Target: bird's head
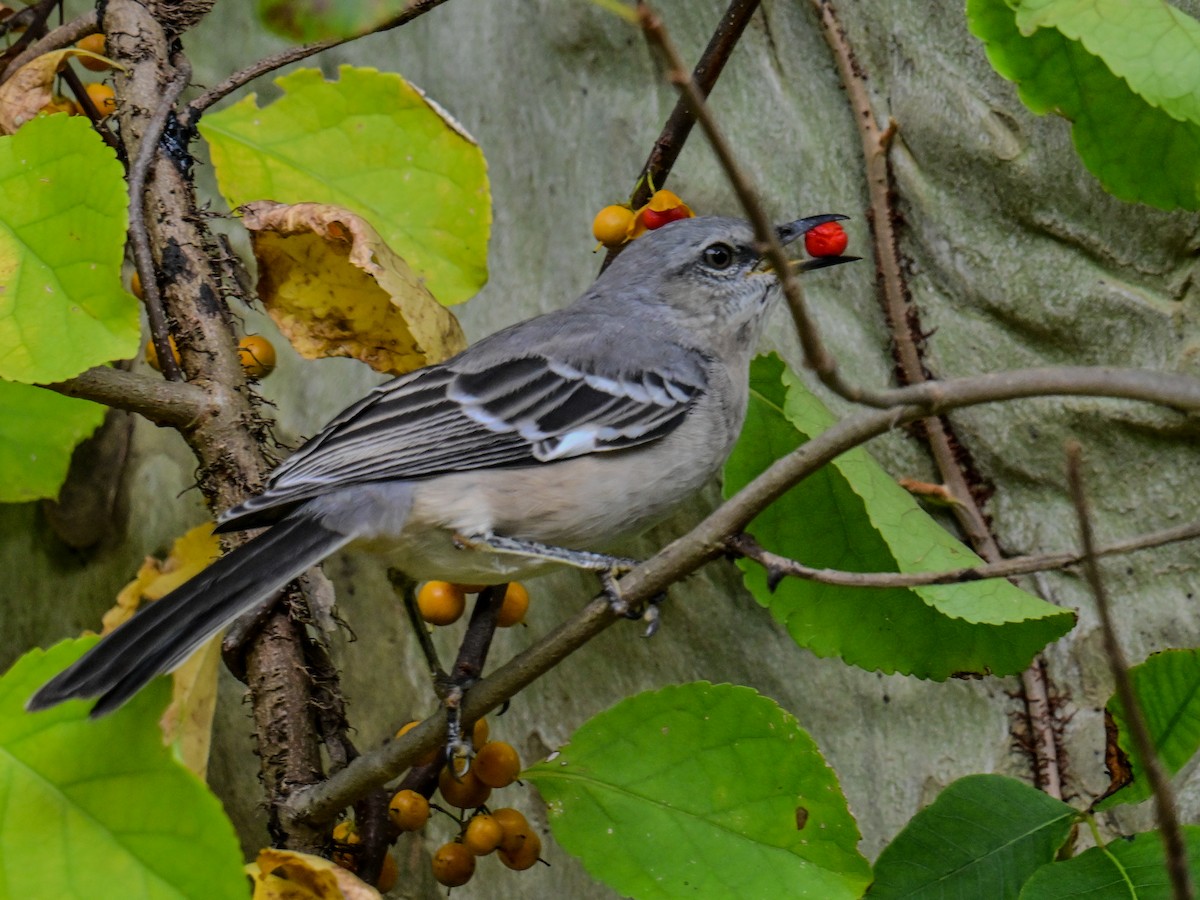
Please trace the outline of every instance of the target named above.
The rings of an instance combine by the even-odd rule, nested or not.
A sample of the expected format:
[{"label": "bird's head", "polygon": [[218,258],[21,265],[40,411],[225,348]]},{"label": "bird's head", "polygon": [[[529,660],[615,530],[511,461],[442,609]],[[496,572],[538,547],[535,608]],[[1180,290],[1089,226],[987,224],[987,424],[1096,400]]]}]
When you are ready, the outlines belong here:
[{"label": "bird's head", "polygon": [[[764,258],[764,248],[756,241],[752,224],[742,219],[721,217],[699,217],[677,220],[640,237],[624,249],[593,287],[599,294],[611,297],[637,297],[639,302],[659,302],[678,325],[752,345],[756,342],[769,303],[778,294],[779,278]],[[847,218],[833,213],[802,218],[775,228],[780,241],[786,246],[820,224]],[[858,257],[821,257],[794,265],[801,270],[850,262]]]}]

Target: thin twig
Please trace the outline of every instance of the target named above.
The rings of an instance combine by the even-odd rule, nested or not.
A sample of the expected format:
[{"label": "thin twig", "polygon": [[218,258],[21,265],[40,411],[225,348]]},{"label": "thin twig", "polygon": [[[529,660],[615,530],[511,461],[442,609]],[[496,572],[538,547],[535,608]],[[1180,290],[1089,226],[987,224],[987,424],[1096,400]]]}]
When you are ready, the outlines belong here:
[{"label": "thin twig", "polygon": [[216,414],[217,400],[199,387],[183,382],[169,382],[100,365],[64,381],[41,386],[64,395],[89,400],[115,408],[137,413],[155,424],[185,429],[194,428],[202,419]]},{"label": "thin twig", "polygon": [[93,9],[64,24],[53,29],[30,45],[11,61],[0,76],[0,81],[7,80],[21,67],[42,54],[63,48],[99,31],[97,12]]},{"label": "thin twig", "polygon": [[182,54],[176,54],[174,61],[176,69],[175,76],[165,90],[158,106],[146,127],[129,172],[129,192],[130,198],[129,231],[134,260],[143,289],[145,305],[153,343],[162,373],[170,381],[183,381],[183,374],[176,359],[155,272],[149,237],[146,230],[144,192],[148,174],[168,119],[179,96],[190,80],[192,66]]},{"label": "thin twig", "polygon": [[[364,34],[341,38],[331,39],[288,49],[258,61],[250,66],[231,75],[221,82],[203,93],[188,104],[179,119],[184,128],[193,125],[208,108],[234,91],[261,76],[282,67],[365,36]],[[394,18],[366,34],[374,34],[390,30],[403,25],[447,1],[445,0],[411,0],[408,6]]]},{"label": "thin twig", "polygon": [[1115,682],[1117,695],[1122,705],[1132,738],[1154,796],[1158,822],[1166,856],[1166,866],[1176,900],[1190,900],[1193,896],[1186,846],[1182,836],[1173,792],[1163,770],[1140,703],[1131,683],[1128,663],[1118,639],[1107,591],[1098,564],[1089,504],[1083,479],[1081,446],[1071,440],[1066,447],[1068,485],[1079,523],[1084,573],[1095,599],[1102,629],[1105,650]]},{"label": "thin twig", "polygon": [[[646,603],[704,564],[723,555],[725,539],[742,531],[759,512],[797,483],[844,452],[928,413],[925,407],[909,406],[882,410],[866,409],[848,417],[780,459],[695,527],[620,579],[620,594],[630,606]],[[938,382],[938,407],[948,409],[1040,395],[1092,395],[1100,391],[1108,396],[1145,400],[1181,409],[1200,410],[1200,380],[1171,373],[1161,375],[1134,370],[1105,370],[1102,377],[1089,378],[1089,367],[1038,369]],[[397,777],[418,758],[441,745],[447,728],[446,710],[440,710],[405,735],[363,755],[322,783],[295,791],[286,802],[288,816],[314,825],[328,820],[364,792]],[[472,687],[460,710],[464,721],[473,721],[500,705],[618,620],[606,598],[596,598],[586,608]]]},{"label": "thin twig", "polygon": [[[652,188],[662,188],[668,180],[670,173],[697,119],[686,97],[680,96],[653,145],[649,155],[638,176],[629,203],[635,209],[641,207],[651,198]],[[692,73],[692,79],[702,96],[708,97],[761,0],[733,0],[722,17]],[[602,272],[622,250],[624,245],[618,245],[609,249],[600,270]]]},{"label": "thin twig", "polygon": [[663,53],[668,63],[668,78],[688,101],[708,139],[755,232],[755,237],[781,282],[783,292],[797,328],[806,363],[827,387],[849,400],[878,407],[887,407],[894,402],[889,392],[874,391],[845,381],[838,372],[836,362],[821,339],[819,330],[809,311],[800,286],[778,236],[744,170],[738,165],[728,142],[688,72],[660,17],[644,4],[638,4],[639,20],[649,42]]},{"label": "thin twig", "polygon": [[420,615],[415,599],[415,582],[399,569],[389,568],[386,573],[394,590],[400,596],[413,633],[417,640],[425,660],[432,681],[436,684],[446,681],[448,677],[440,662],[436,648],[433,643],[427,625]]},{"label": "thin twig", "polygon": [[[864,573],[812,567],[766,550],[749,534],[739,534],[728,539],[725,544],[730,551],[758,563],[768,570],[771,584],[784,577],[793,577],[829,585],[864,588],[903,588],[960,583],[995,578],[1011,578],[1015,576],[1062,569],[1077,565],[1085,559],[1082,552],[1031,555],[1009,558],[976,566],[938,572],[899,573],[881,572]],[[1144,534],[1097,549],[1094,554],[1099,557],[1127,554],[1200,537],[1200,521]]]}]

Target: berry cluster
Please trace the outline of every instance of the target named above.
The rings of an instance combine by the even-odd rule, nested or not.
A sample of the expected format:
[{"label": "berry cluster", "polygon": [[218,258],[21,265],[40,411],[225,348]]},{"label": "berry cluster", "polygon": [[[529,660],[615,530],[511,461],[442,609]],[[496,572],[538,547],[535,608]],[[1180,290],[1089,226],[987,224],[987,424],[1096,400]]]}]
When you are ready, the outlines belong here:
[{"label": "berry cluster", "polygon": [[[493,790],[509,786],[516,780],[522,766],[517,751],[507,742],[490,740],[487,720],[481,719],[472,728],[472,744],[477,750],[469,769],[463,759],[455,759],[443,766],[438,777],[438,792],[448,806],[456,808],[456,813],[432,803],[420,792],[408,788],[396,792],[389,803],[388,818],[395,837],[402,833],[422,830],[430,819],[433,810],[438,810],[453,818],[457,825],[457,836],[437,849],[432,858],[433,874],[438,882],[448,887],[463,886],[474,875],[477,858],[494,853],[506,867],[516,870],[529,869],[539,860],[542,840],[522,813],[510,807],[490,809],[486,806]],[[335,862],[352,871],[356,869],[359,839],[352,821],[343,821],[333,832]],[[382,892],[395,883],[395,863],[389,855],[385,857],[378,887]],[[418,761],[418,765],[434,765],[439,755],[434,750],[429,756]],[[400,737],[419,724],[413,720],[398,730],[395,736]]]}]

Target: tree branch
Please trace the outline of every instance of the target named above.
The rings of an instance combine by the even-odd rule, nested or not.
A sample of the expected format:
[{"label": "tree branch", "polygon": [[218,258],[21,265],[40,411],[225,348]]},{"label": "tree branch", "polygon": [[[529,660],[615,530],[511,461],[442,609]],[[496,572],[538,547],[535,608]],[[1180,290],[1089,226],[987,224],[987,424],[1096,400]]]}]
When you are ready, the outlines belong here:
[{"label": "tree branch", "polygon": [[[766,550],[750,534],[737,534],[724,543],[730,551],[761,564],[769,572],[768,585],[773,589],[783,577],[793,577],[828,585],[863,588],[903,588],[960,583],[996,578],[1011,578],[1015,576],[1063,569],[1079,564],[1087,557],[1082,551],[1020,556],[979,565],[938,572],[895,573],[889,572],[856,572],[812,567]],[[1126,554],[1182,541],[1200,538],[1200,521],[1144,534],[1094,550],[1096,557]]]},{"label": "tree branch", "polygon": [[42,54],[70,46],[84,37],[99,32],[98,15],[94,9],[66,23],[51,30],[29,46],[10,62],[0,76],[0,81],[7,80],[21,67]]},{"label": "tree branch", "polygon": [[217,400],[209,396],[201,387],[181,382],[169,382],[100,365],[67,380],[40,386],[67,396],[74,397],[137,413],[157,425],[188,429],[196,427],[204,418],[217,414]]},{"label": "tree branch", "polygon": [[1117,637],[1107,592],[1099,569],[1089,506],[1082,474],[1082,449],[1076,441],[1067,444],[1067,474],[1069,490],[1079,521],[1084,573],[1095,600],[1102,628],[1105,650],[1115,682],[1117,695],[1123,707],[1132,738],[1154,796],[1157,816],[1166,857],[1167,870],[1176,900],[1190,900],[1193,896],[1187,852],[1181,831],[1173,792],[1163,770],[1140,703],[1131,683],[1128,663]]},{"label": "tree branch", "polygon": [[[365,36],[364,34],[345,38],[331,39],[288,49],[259,61],[244,69],[231,75],[217,85],[207,90],[189,104],[179,119],[185,128],[192,126],[208,108],[234,91],[261,76],[282,67]],[[366,34],[380,33],[403,25],[447,1],[445,0],[410,0],[409,4],[400,14]]]},{"label": "tree branch", "polygon": [[[743,530],[760,511],[804,478],[843,453],[897,426],[929,414],[925,407],[909,406],[880,410],[864,410],[840,422],[782,458],[691,530],[619,580],[621,595],[632,607],[649,601],[705,563],[724,554],[726,538]],[[1170,374],[1157,375],[1137,370],[1103,370],[1103,375],[1090,380],[1086,367],[1055,369],[1036,369],[936,383],[938,407],[946,409],[1045,395],[1093,395],[1103,390],[1106,396],[1150,401],[1181,409],[1200,410],[1200,379]],[[324,782],[296,791],[287,801],[285,815],[312,824],[328,821],[358,796],[399,776],[406,768],[443,742],[447,726],[446,710],[439,711],[401,737],[363,755]],[[472,687],[460,708],[464,721],[473,721],[500,705],[619,619],[605,596],[593,600],[586,608]],[[1151,393],[1149,382],[1158,385]]]}]

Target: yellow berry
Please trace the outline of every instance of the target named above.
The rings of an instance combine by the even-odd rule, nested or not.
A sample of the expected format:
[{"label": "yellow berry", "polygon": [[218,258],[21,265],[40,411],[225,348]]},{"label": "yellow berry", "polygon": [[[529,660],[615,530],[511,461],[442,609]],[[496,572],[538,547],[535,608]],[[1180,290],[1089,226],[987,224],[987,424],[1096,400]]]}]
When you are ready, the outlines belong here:
[{"label": "yellow berry", "polygon": [[518,849],[524,842],[527,835],[533,831],[524,815],[514,808],[500,808],[492,811],[491,815],[501,827],[504,833],[500,844],[500,849],[511,853]]},{"label": "yellow berry", "polygon": [[[425,756],[418,759],[414,764],[417,765],[431,765],[437,761],[438,757],[438,750],[435,748]],[[399,738],[416,726],[421,723],[417,720],[414,720],[401,727],[396,733],[395,737]]]},{"label": "yellow berry", "polygon": [[335,826],[332,833],[332,837],[335,842],[346,844],[356,844],[361,841],[356,831],[355,824],[352,820],[343,820]]},{"label": "yellow berry", "polygon": [[[106,41],[104,33],[97,33],[88,36],[77,42],[75,46],[79,49],[91,52],[102,56],[106,54]],[[79,56],[78,60],[87,70],[99,72],[111,69],[112,65],[106,61],[84,56]]]},{"label": "yellow berry", "polygon": [[488,741],[490,729],[486,718],[481,718],[475,722],[472,731],[472,746],[477,749],[483,746]]},{"label": "yellow berry", "polygon": [[[155,347],[153,341],[147,342],[145,354],[147,363],[157,371],[161,371],[161,364]],[[182,362],[175,342],[172,336],[168,336],[168,340],[177,366]]]},{"label": "yellow berry", "polygon": [[239,341],[239,360],[246,374],[253,378],[260,379],[268,375],[274,370],[276,363],[276,354],[273,346],[268,339],[260,335],[248,335]]},{"label": "yellow berry", "polygon": [[502,741],[485,743],[477,752],[472,771],[481,782],[493,788],[505,787],[514,782],[521,769],[519,755],[511,745]]},{"label": "yellow berry", "polygon": [[522,584],[512,581],[508,586],[501,606],[497,615],[497,626],[502,627],[510,627],[523,621],[529,605],[529,594]]},{"label": "yellow berry", "polygon": [[386,893],[392,889],[397,883],[399,876],[399,872],[397,864],[390,854],[385,854],[379,877],[376,886],[377,890],[381,893]]},{"label": "yellow berry", "polygon": [[467,825],[463,835],[463,843],[470,852],[477,856],[487,855],[499,847],[504,834],[502,826],[491,816],[484,814],[474,816]]},{"label": "yellow berry", "polygon": [[436,880],[443,885],[450,887],[457,887],[466,884],[474,874],[475,866],[475,858],[462,844],[453,842],[444,845],[437,850],[432,860],[433,873]]},{"label": "yellow berry", "polygon": [[389,804],[389,819],[394,827],[403,832],[420,830],[430,818],[430,808],[427,799],[420,794],[412,790],[405,789],[398,792],[394,795]]},{"label": "yellow berry", "polygon": [[490,796],[491,788],[479,780],[473,770],[457,777],[447,765],[439,775],[439,789],[444,799],[451,805],[464,809],[481,807]]},{"label": "yellow berry", "polygon": [[140,300],[144,300],[144,292],[139,274],[136,269],[131,273],[130,284],[130,291]]},{"label": "yellow berry", "polygon": [[68,115],[79,115],[79,110],[76,104],[70,99],[60,96],[55,96],[45,105],[38,112],[43,115],[52,115],[58,113],[64,113]]},{"label": "yellow berry", "polygon": [[593,222],[593,236],[601,243],[607,247],[616,247],[628,240],[628,232],[634,216],[633,211],[627,207],[618,205],[611,205],[602,209],[596,216]]},{"label": "yellow berry", "polygon": [[85,90],[102,119],[116,112],[115,94],[112,87],[99,83],[86,84]]},{"label": "yellow berry", "polygon": [[514,870],[524,870],[533,866],[539,860],[541,849],[541,839],[533,830],[529,830],[523,834],[523,839],[520,845],[512,850],[499,849],[498,857],[505,866]]},{"label": "yellow berry", "polygon": [[429,581],[421,588],[417,596],[417,604],[423,618],[431,624],[442,626],[451,624],[461,617],[465,609],[465,594],[456,586],[444,581]]}]

